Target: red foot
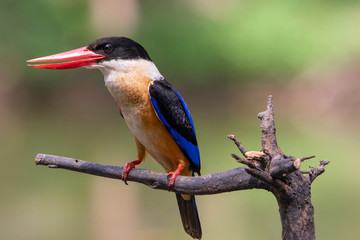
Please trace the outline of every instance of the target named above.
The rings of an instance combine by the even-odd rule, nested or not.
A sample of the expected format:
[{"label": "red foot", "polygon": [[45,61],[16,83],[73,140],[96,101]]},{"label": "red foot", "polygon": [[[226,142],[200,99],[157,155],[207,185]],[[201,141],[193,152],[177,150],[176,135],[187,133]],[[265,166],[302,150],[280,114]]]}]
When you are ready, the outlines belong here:
[{"label": "red foot", "polygon": [[173,187],[177,176],[178,176],[183,169],[185,167],[181,164],[179,164],[177,168],[174,172],[169,172],[168,176],[169,178],[169,187]]},{"label": "red foot", "polygon": [[122,178],[122,179],[125,183],[127,186],[127,182],[129,171],[137,165],[138,165],[143,161],[139,160],[136,160],[125,164],[123,169]]}]

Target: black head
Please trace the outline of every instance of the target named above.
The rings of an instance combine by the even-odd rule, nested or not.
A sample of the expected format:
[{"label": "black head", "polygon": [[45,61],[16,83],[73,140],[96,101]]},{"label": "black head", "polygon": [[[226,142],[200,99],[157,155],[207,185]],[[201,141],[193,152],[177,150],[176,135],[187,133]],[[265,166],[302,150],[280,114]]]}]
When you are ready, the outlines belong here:
[{"label": "black head", "polygon": [[88,46],[64,52],[34,59],[28,60],[31,63],[36,63],[47,62],[40,64],[29,64],[29,66],[48,69],[69,69],[81,67],[89,67],[94,66],[105,61],[121,59],[125,60],[140,59],[152,61],[144,48],[136,42],[126,37],[109,37],[98,39],[89,44]]},{"label": "black head", "polygon": [[97,61],[101,62],[102,61],[106,61],[116,59],[122,59],[126,60],[137,59],[143,59],[147,60],[152,61],[145,49],[138,43],[128,38],[124,37],[108,37],[104,38],[98,39],[89,44],[86,48],[97,54],[100,54],[106,57]]}]

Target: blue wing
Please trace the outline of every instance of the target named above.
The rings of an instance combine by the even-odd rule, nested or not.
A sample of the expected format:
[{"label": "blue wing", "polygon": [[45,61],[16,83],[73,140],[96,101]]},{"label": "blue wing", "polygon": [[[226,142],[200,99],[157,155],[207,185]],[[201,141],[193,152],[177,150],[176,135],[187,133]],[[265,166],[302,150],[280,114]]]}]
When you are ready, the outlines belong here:
[{"label": "blue wing", "polygon": [[160,120],[168,130],[171,135],[190,162],[191,170],[200,174],[200,156],[193,121],[187,106],[184,100],[178,92],[165,80],[157,80],[150,83],[149,90],[150,98],[155,111]]}]

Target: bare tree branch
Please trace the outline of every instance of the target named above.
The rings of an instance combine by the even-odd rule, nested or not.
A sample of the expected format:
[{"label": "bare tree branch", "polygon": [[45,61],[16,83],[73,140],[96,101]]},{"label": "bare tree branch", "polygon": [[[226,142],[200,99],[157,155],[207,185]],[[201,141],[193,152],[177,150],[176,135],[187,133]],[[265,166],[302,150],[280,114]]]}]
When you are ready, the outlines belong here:
[{"label": "bare tree branch", "polygon": [[275,178],[280,178],[285,174],[292,172],[300,168],[300,163],[301,163],[300,159],[293,157],[285,157],[281,154],[274,157],[271,162],[269,166],[269,171],[271,176]]},{"label": "bare tree branch", "polygon": [[307,176],[308,178],[309,183],[311,183],[320,175],[325,171],[325,166],[331,162],[328,160],[322,160],[321,162],[320,160],[320,165],[318,167],[311,169],[308,173],[309,175]]},{"label": "bare tree branch", "polygon": [[233,140],[235,144],[243,155],[245,158],[246,156],[246,152],[247,152],[242,144],[235,136],[236,135],[229,134],[231,135],[226,136],[230,139]]},{"label": "bare tree branch", "polygon": [[311,159],[317,157],[315,155],[311,155],[313,156],[304,157],[299,160],[302,162],[303,162],[303,161]]},{"label": "bare tree branch", "polygon": [[277,143],[276,135],[276,131],[274,119],[274,114],[272,97],[271,94],[268,98],[267,106],[267,110],[258,114],[258,118],[262,120],[261,124],[262,136],[261,138],[262,142],[263,150],[272,157],[279,154],[283,154],[279,147]]},{"label": "bare tree branch", "polygon": [[[255,188],[262,189],[266,189],[266,186],[259,180],[251,176],[245,171],[244,167],[240,167],[222,172],[194,177],[178,176],[175,183],[174,188],[169,189],[169,184],[166,173],[160,173],[137,168],[132,169],[129,173],[128,181],[142,183],[154,189],[159,189],[194,195],[198,195],[213,194],[233,191],[251,189]],[[44,154],[38,154],[35,159],[36,165],[42,165],[54,168],[65,169],[84,173],[99,176],[116,179],[121,179],[123,167],[107,165],[79,160],[71,158]]]},{"label": "bare tree branch", "polygon": [[246,165],[251,168],[256,169],[260,168],[259,167],[257,164],[252,161],[245,159],[240,157],[235,154],[231,154],[232,157],[236,159],[238,163],[241,163]]}]

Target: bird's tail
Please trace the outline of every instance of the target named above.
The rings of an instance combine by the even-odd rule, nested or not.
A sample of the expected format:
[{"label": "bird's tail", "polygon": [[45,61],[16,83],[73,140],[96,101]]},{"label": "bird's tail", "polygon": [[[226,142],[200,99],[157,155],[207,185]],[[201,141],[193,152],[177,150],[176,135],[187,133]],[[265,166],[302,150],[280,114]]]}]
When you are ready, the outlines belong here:
[{"label": "bird's tail", "polygon": [[202,233],[201,226],[199,218],[196,204],[194,196],[188,195],[176,194],[176,196],[182,221],[183,226],[186,233],[187,233],[192,237],[196,239],[201,239]]}]

